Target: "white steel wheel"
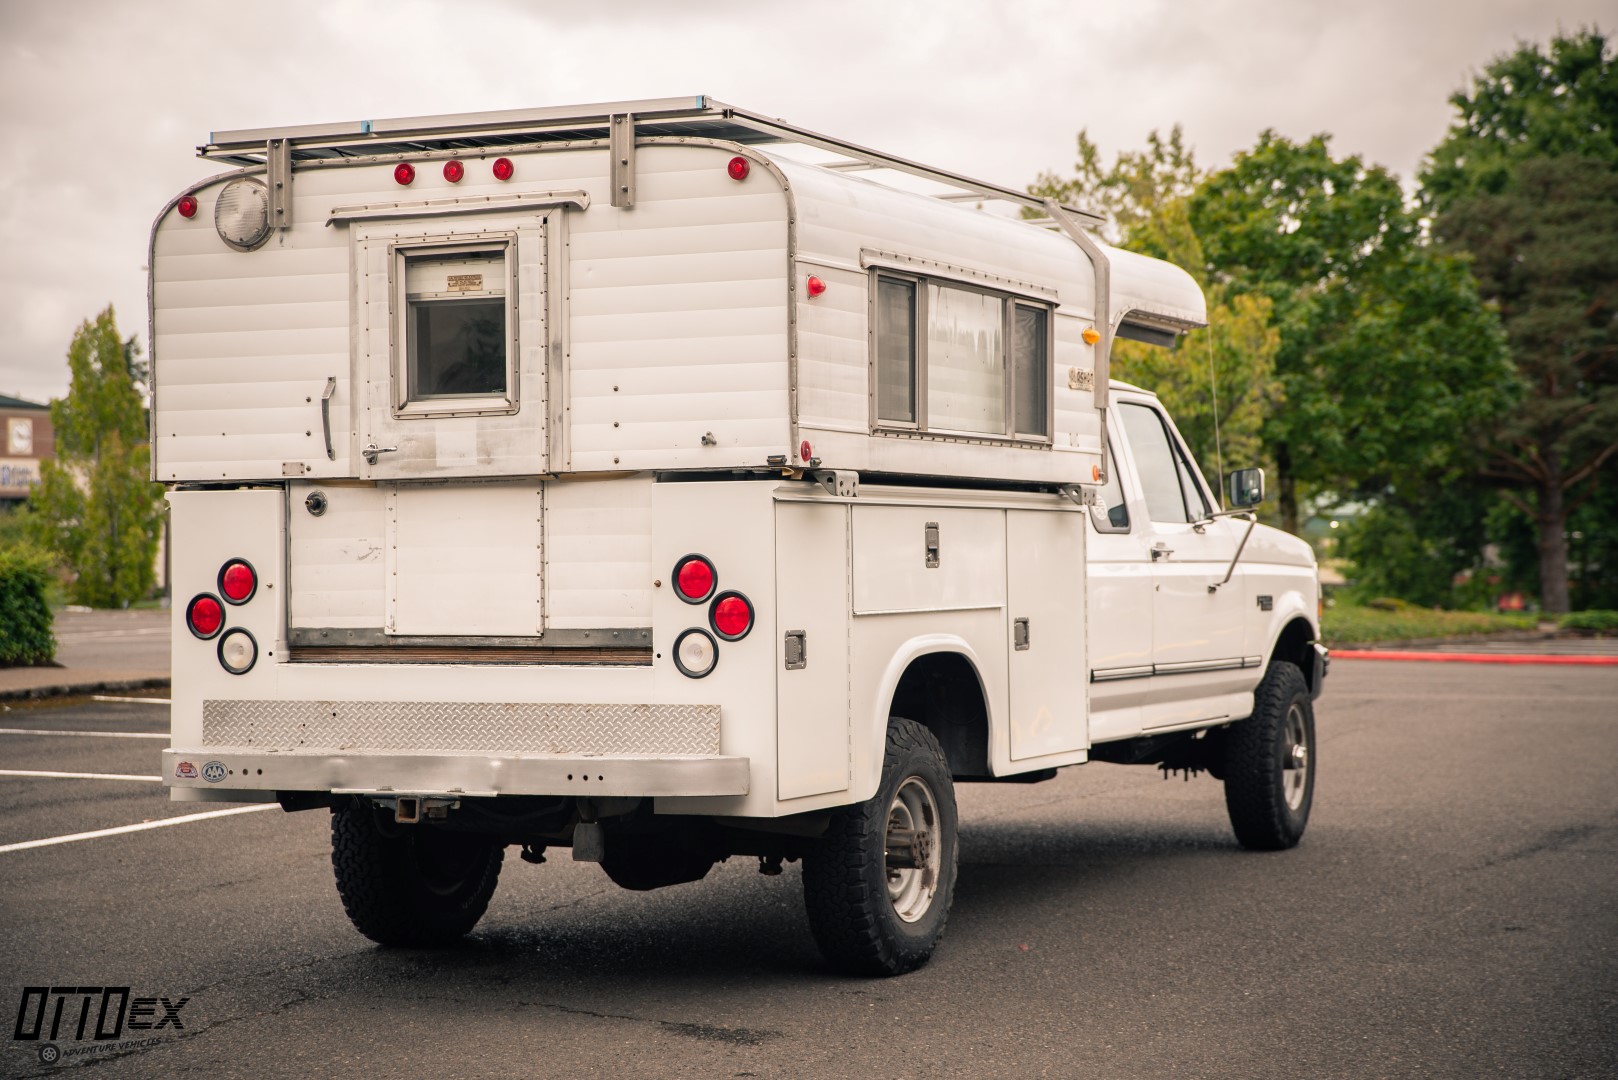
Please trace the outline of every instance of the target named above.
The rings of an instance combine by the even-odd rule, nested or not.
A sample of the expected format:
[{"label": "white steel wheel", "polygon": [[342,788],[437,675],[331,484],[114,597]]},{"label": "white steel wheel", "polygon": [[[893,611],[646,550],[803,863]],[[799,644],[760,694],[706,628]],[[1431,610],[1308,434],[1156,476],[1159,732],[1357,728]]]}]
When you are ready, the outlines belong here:
[{"label": "white steel wheel", "polygon": [[1286,804],[1291,811],[1297,812],[1302,806],[1309,784],[1310,751],[1302,706],[1294,701],[1287,712],[1281,756],[1283,792]]},{"label": "white steel wheel", "polygon": [[918,777],[912,776],[905,779],[894,796],[888,812],[885,859],[888,896],[898,917],[905,922],[914,923],[925,915],[937,894],[938,880],[938,841],[939,815],[936,801],[928,785]]},{"label": "white steel wheel", "polygon": [[953,895],[957,866],[956,808],[948,763],[934,735],[919,723],[894,717],[889,724],[881,781],[872,799],[836,810],[824,836],[804,855],[803,884],[808,921],[820,950],[833,967],[848,974],[890,976],[913,970],[927,962],[943,932]]}]

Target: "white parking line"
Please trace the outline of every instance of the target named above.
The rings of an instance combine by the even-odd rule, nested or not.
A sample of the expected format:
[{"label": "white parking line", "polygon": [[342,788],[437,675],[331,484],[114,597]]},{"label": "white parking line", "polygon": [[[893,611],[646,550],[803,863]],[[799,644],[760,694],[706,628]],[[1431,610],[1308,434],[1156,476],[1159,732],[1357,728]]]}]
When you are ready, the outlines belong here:
[{"label": "white parking line", "polygon": [[0,728],[0,735],[31,735],[54,736],[167,739],[171,737],[169,733],[163,732],[152,733],[97,731],[71,731],[65,730],[14,728]]},{"label": "white parking line", "polygon": [[97,779],[158,782],[162,780],[161,775],[113,774],[25,770],[8,770],[0,769],[0,776],[43,778],[88,779]]},{"label": "white parking line", "polygon": [[0,846],[0,854],[16,851],[117,835],[177,825],[201,820],[281,808],[278,803],[263,803],[217,810],[150,821],[137,824],[23,842]]},{"label": "white parking line", "polygon": [[168,705],[172,704],[171,699],[98,695],[92,695],[90,700],[98,702],[125,703],[157,704]]}]

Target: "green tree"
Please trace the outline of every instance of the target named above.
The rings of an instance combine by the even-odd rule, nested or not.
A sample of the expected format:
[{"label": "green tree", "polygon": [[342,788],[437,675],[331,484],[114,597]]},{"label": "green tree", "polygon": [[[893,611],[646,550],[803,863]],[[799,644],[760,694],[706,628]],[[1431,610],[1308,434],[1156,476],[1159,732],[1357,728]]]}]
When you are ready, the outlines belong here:
[{"label": "green tree", "polygon": [[1207,281],[1269,300],[1280,337],[1274,364],[1286,405],[1267,414],[1262,433],[1275,458],[1282,525],[1297,532],[1301,488],[1376,497],[1396,485],[1411,490],[1466,462],[1463,433],[1485,426],[1508,405],[1514,386],[1497,318],[1482,301],[1463,261],[1426,245],[1417,217],[1392,174],[1355,156],[1333,158],[1325,135],[1299,143],[1266,130],[1252,149],[1237,154],[1231,166],[1205,177],[1188,200],[1190,225],[1201,242]]},{"label": "green tree", "polygon": [[[1600,33],[1588,31],[1554,39],[1546,49],[1527,44],[1490,64],[1468,89],[1451,96],[1459,116],[1422,170],[1422,193],[1433,216],[1433,233],[1447,250],[1468,253],[1483,294],[1498,305],[1526,397],[1492,433],[1483,472],[1499,485],[1505,498],[1535,522],[1540,590],[1544,610],[1555,613],[1569,610],[1569,519],[1596,490],[1602,475],[1618,469],[1618,181],[1618,70]],[[1597,528],[1618,529],[1618,520],[1606,519]]]},{"label": "green tree", "polygon": [[162,489],[149,480],[150,460],[144,407],[133,376],[139,352],[133,341],[120,338],[111,306],[96,317],[81,324],[67,352],[72,384],[66,398],[51,402],[51,416],[56,438],[57,460],[41,464],[41,483],[31,499],[32,517],[41,541],[60,554],[77,577],[71,591],[77,602],[100,607],[124,606],[152,589]]}]

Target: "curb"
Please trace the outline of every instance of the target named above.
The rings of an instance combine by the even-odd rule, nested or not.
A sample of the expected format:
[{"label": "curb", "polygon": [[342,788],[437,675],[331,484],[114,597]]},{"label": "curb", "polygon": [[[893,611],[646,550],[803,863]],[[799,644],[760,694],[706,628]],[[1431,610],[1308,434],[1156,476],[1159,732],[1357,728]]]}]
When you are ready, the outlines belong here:
[{"label": "curb", "polygon": [[0,689],[0,701],[36,700],[135,690],[171,688],[171,677],[152,677],[146,678],[90,681],[14,689]]},{"label": "curb", "polygon": [[1333,660],[1346,659],[1429,662],[1606,666],[1618,665],[1618,656],[1595,656],[1540,654],[1500,654],[1429,652],[1386,650],[1360,650],[1332,649],[1330,655]]}]

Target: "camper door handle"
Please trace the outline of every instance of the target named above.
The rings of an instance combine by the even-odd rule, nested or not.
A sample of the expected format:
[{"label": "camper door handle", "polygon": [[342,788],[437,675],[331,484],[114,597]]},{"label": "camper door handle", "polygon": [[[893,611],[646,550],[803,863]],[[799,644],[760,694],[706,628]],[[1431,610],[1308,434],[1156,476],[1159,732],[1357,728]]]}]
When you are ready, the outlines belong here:
[{"label": "camper door handle", "polygon": [[328,460],[334,460],[334,448],[332,443],[330,415],[330,403],[337,386],[337,379],[333,377],[328,377],[321,401],[321,411],[323,432]]},{"label": "camper door handle", "polygon": [[397,452],[398,447],[380,447],[373,443],[363,448],[361,452],[367,463],[371,465],[375,465],[380,455],[386,453]]},{"label": "camper door handle", "polygon": [[1159,560],[1168,558],[1173,553],[1173,549],[1168,548],[1163,542],[1159,542],[1150,549],[1151,558],[1154,562]]}]

